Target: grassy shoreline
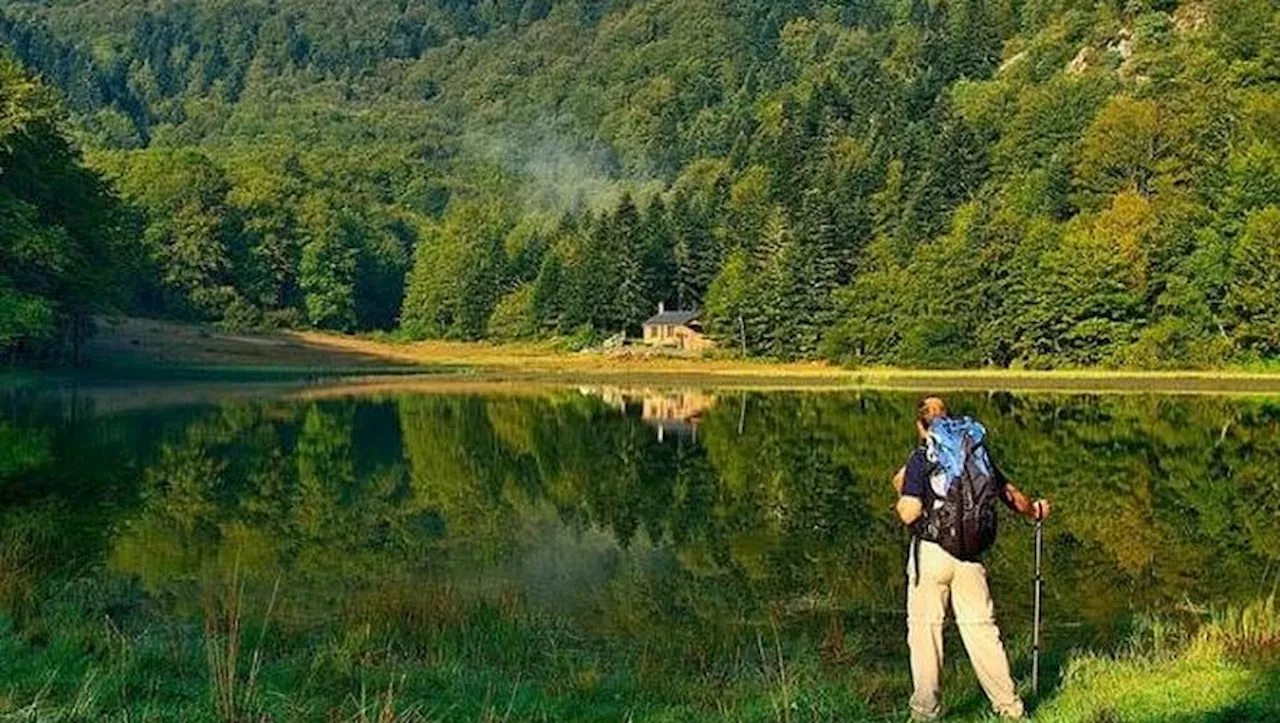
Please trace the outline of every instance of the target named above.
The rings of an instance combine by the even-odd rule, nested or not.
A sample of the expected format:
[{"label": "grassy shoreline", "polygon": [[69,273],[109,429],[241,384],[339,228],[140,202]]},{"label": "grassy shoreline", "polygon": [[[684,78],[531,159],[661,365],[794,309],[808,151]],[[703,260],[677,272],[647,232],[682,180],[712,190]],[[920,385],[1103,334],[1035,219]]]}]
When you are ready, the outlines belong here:
[{"label": "grassy shoreline", "polygon": [[[905,657],[865,661],[857,649],[838,662],[819,655],[817,641],[800,638],[762,642],[749,634],[724,650],[721,658],[696,664],[678,645],[609,643],[575,633],[555,619],[529,615],[499,602],[459,614],[427,605],[425,622],[400,616],[389,624],[352,619],[312,628],[277,612],[277,591],[265,582],[249,594],[239,581],[207,592],[204,611],[186,619],[151,618],[142,612],[89,614],[95,605],[116,611],[122,583],[83,587],[80,599],[57,594],[34,616],[0,608],[0,718],[17,720],[362,721],[537,721],[544,720],[688,722],[743,721],[777,723],[904,720],[910,686]],[[1023,688],[1035,720],[1049,723],[1263,721],[1280,714],[1280,667],[1274,597],[1211,618],[1192,628],[1156,621],[1116,652],[1058,651],[1049,657],[1038,696]],[[951,721],[990,721],[983,695],[963,654],[948,660],[945,699]],[[1015,673],[1022,682],[1027,668],[1024,641],[1010,641]]]},{"label": "grassy shoreline", "polygon": [[852,369],[821,362],[782,362],[721,357],[674,356],[633,348],[615,352],[570,352],[548,342],[515,344],[439,341],[404,342],[317,332],[227,333],[206,327],[132,318],[107,322],[85,351],[91,378],[166,380],[228,380],[366,378],[385,384],[386,378],[428,375],[437,380],[560,384],[579,382],[632,385],[742,387],[774,389],[864,388],[955,391],[1152,392],[1164,393],[1280,394],[1280,372],[1245,370],[1140,371],[1091,369],[1037,371],[1000,369],[919,370],[880,367]]}]

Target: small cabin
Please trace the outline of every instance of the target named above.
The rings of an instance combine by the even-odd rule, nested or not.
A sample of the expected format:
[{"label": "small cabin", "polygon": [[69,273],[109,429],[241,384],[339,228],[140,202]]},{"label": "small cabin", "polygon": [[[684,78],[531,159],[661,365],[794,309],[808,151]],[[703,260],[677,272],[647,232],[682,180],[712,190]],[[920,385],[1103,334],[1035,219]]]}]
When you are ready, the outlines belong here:
[{"label": "small cabin", "polygon": [[643,323],[643,340],[646,345],[675,348],[681,350],[698,351],[713,347],[713,342],[704,335],[699,311],[667,311],[662,303],[659,303],[658,312]]}]

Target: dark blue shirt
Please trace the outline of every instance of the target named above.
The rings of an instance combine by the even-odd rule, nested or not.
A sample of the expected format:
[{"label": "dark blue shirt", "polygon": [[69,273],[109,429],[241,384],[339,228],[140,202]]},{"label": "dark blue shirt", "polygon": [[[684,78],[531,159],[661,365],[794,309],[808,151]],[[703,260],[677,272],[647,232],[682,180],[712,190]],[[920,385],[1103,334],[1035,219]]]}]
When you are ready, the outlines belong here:
[{"label": "dark blue shirt", "polygon": [[[931,470],[931,465],[927,458],[925,447],[917,447],[911,454],[906,464],[902,495],[924,499],[929,487],[929,481]],[[995,463],[991,459],[992,479],[1000,490],[1003,499],[1003,490],[1007,482],[1007,478]]]}]

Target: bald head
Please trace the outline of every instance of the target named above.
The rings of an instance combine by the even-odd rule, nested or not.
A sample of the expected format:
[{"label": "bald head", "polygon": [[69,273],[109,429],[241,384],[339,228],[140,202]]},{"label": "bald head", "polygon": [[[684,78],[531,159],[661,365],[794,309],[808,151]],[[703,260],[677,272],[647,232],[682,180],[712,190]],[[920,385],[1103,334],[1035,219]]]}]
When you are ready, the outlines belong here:
[{"label": "bald head", "polygon": [[931,421],[935,418],[947,415],[947,407],[945,402],[942,398],[935,396],[930,396],[921,400],[918,410],[920,418],[927,422]]},{"label": "bald head", "polygon": [[934,419],[947,416],[948,410],[945,402],[942,398],[935,396],[931,396],[923,398],[918,406],[917,427],[919,433],[922,438],[926,436],[928,426]]}]

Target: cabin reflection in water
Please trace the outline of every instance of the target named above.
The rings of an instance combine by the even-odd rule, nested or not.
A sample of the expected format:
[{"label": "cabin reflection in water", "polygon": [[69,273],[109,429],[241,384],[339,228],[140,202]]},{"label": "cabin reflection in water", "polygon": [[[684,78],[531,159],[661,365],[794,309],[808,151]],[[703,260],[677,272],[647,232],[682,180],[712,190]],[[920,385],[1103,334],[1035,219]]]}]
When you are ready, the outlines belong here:
[{"label": "cabin reflection in water", "polygon": [[598,397],[624,414],[639,407],[641,420],[654,428],[659,442],[663,442],[669,436],[690,438],[696,442],[698,428],[703,416],[716,402],[716,396],[697,390],[679,390],[644,388],[625,389],[614,387],[579,387],[582,393]]}]

